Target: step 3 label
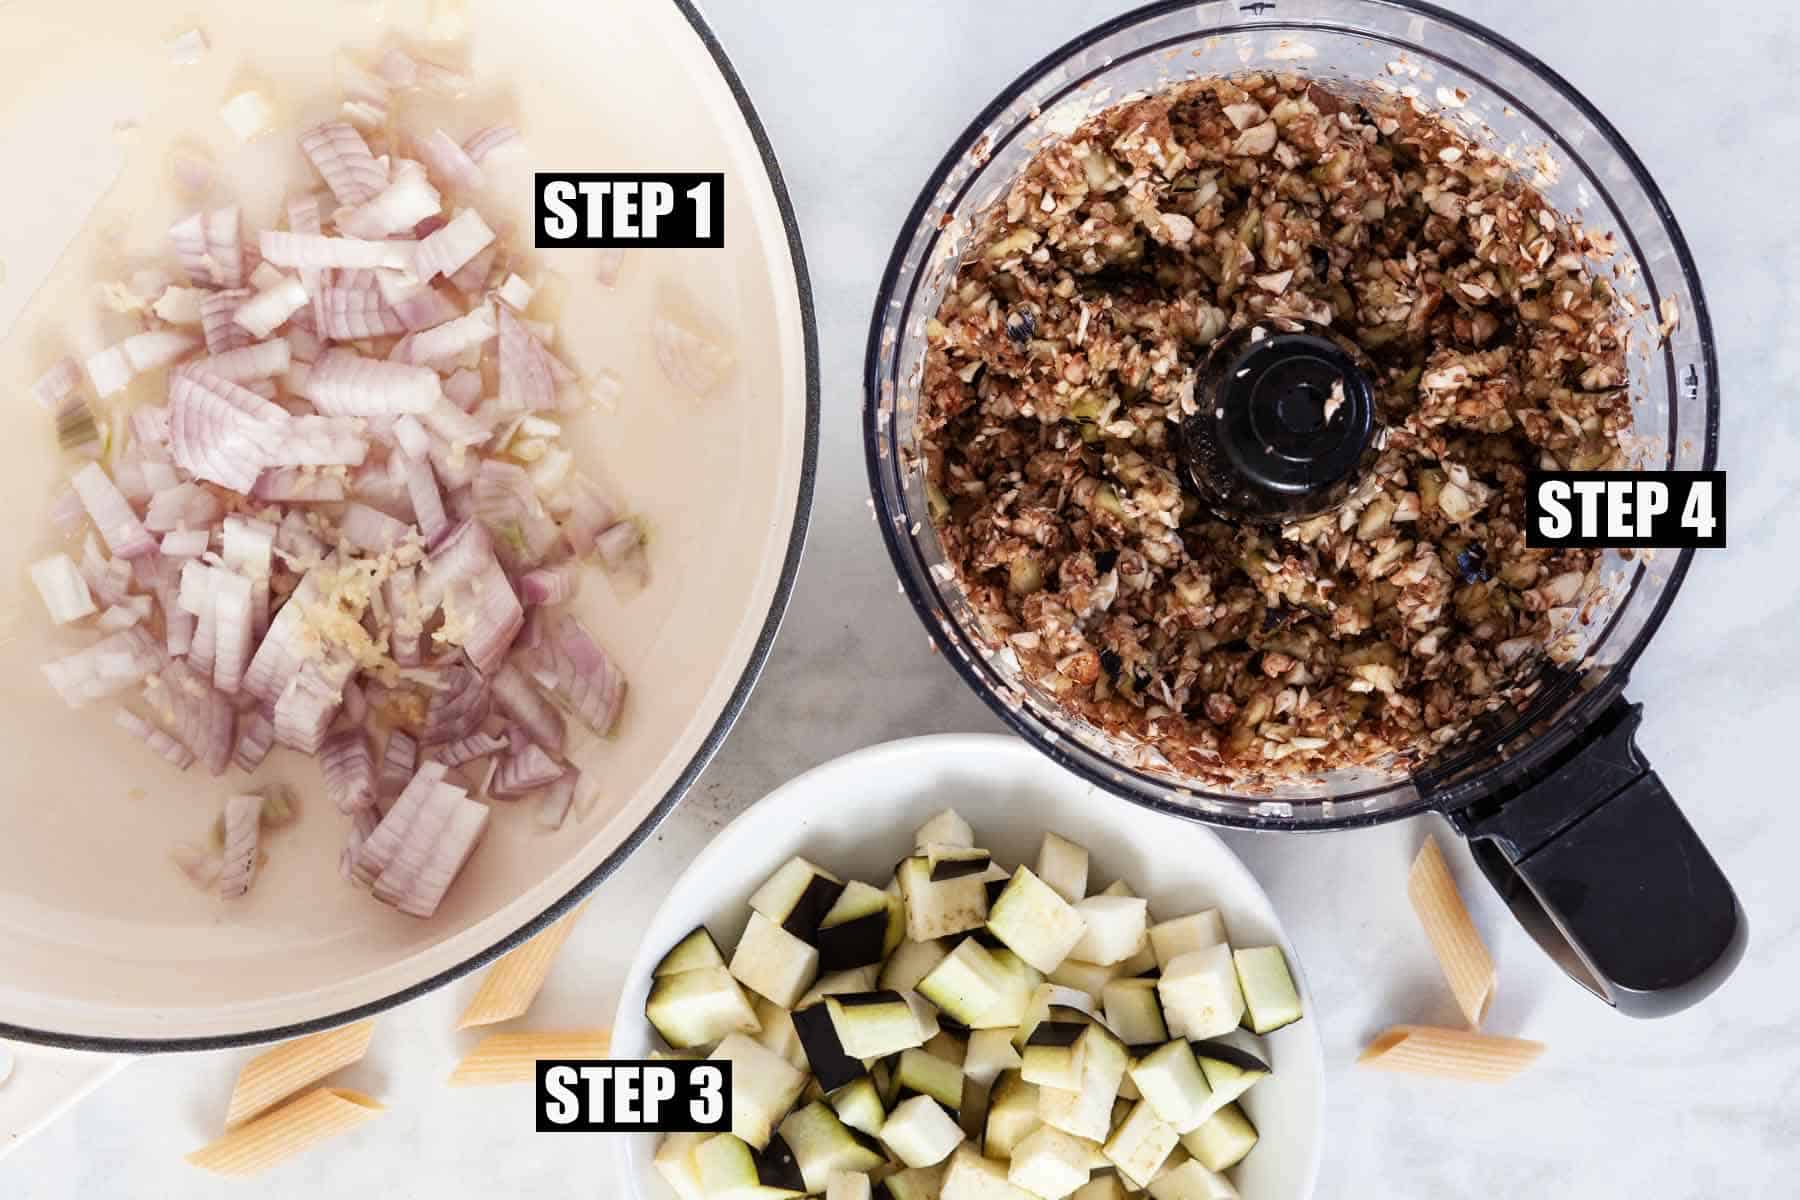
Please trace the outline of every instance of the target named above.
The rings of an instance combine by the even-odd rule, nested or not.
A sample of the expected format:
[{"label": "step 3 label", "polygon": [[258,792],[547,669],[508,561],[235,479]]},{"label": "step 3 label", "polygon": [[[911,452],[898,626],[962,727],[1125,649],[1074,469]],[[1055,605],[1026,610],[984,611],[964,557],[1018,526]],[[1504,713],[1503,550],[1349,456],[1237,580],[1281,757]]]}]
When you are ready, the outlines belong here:
[{"label": "step 3 label", "polygon": [[539,173],[535,175],[535,244],[538,249],[571,248],[718,248],[724,245],[724,177],[722,173]]},{"label": "step 3 label", "polygon": [[1726,544],[1725,472],[1613,472],[1530,472],[1526,497],[1526,544],[1532,548],[1723,548]]},{"label": "step 3 label", "polygon": [[666,1060],[625,1061],[539,1060],[536,1064],[536,1127],[539,1132],[624,1132],[629,1131],[684,1132],[728,1131],[731,1126],[731,1064],[726,1062]]}]

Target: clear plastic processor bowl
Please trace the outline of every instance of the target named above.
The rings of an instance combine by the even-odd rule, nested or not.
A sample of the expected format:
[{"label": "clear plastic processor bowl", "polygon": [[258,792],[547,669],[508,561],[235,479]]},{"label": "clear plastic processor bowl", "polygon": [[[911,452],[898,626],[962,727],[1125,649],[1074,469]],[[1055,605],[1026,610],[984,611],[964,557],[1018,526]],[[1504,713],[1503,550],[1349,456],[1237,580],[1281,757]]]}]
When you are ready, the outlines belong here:
[{"label": "clear plastic processor bowl", "polygon": [[[1672,212],[1641,161],[1604,117],[1568,83],[1523,49],[1451,12],[1397,0],[1212,1],[1155,4],[1112,20],[1041,60],[976,117],[924,187],[891,258],[874,313],[866,363],[865,448],[881,529],[907,592],[946,658],[1005,721],[1042,751],[1106,790],[1139,804],[1217,824],[1276,831],[1351,827],[1439,809],[1473,842],[1479,862],[1535,935],[1578,980],[1627,1012],[1662,1013],[1690,1004],[1725,976],[1742,951],[1745,924],[1729,887],[1633,744],[1639,710],[1621,695],[1631,668],[1673,602],[1692,551],[1609,556],[1601,571],[1610,599],[1582,630],[1586,651],[1569,668],[1547,668],[1526,705],[1474,730],[1420,770],[1338,771],[1292,786],[1235,791],[1175,774],[1151,746],[1127,745],[1063,713],[1052,696],[1025,681],[1004,646],[990,643],[950,572],[927,511],[915,413],[930,317],[936,310],[981,214],[1005,193],[1036,151],[1105,106],[1197,76],[1283,71],[1436,109],[1512,159],[1558,210],[1616,238],[1620,256],[1632,262],[1645,312],[1632,334],[1632,409],[1645,470],[1700,470],[1715,466],[1719,404],[1713,337],[1695,266]],[[1684,862],[1706,868],[1683,882]]]}]

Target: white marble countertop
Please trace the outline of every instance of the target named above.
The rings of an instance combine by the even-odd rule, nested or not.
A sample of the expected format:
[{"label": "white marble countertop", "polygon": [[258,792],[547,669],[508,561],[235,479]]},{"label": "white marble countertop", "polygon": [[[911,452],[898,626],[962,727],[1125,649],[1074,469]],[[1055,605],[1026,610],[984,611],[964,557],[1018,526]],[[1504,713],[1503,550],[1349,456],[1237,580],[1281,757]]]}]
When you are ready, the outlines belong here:
[{"label": "white marble countertop", "polygon": [[[1793,860],[1800,818],[1782,767],[1800,694],[1800,540],[1784,527],[1800,494],[1800,346],[1788,324],[1800,306],[1800,226],[1793,217],[1800,121],[1800,22],[1791,6],[1760,0],[1715,10],[1671,0],[1459,0],[1456,7],[1537,52],[1609,114],[1650,166],[1686,229],[1714,307],[1726,401],[1722,462],[1731,472],[1731,550],[1703,555],[1631,690],[1648,704],[1642,743],[1737,886],[1752,923],[1749,957],[1726,989],[1698,1010],[1652,1024],[1619,1018],[1559,976],[1476,878],[1459,848],[1454,862],[1498,959],[1502,985],[1489,1027],[1548,1041],[1548,1058],[1511,1086],[1489,1090],[1360,1073],[1349,1068],[1361,1043],[1384,1024],[1455,1016],[1403,894],[1404,867],[1428,825],[1418,822],[1326,836],[1229,836],[1272,893],[1309,968],[1333,1077],[1321,1198],[1538,1196],[1666,1200],[1793,1197],[1800,1188],[1800,905]],[[792,774],[856,747],[911,734],[998,726],[927,644],[869,521],[859,436],[860,373],[865,327],[881,267],[919,183],[970,117],[1025,66],[1070,36],[1126,6],[1101,0],[983,0],[982,4],[708,0],[709,13],[767,123],[797,205],[818,302],[825,410],[820,483],[811,543],[785,628],[760,688],[720,756],[657,838],[601,890],[532,1019],[543,1024],[604,1022],[639,928],[672,877],[722,822]],[[347,1078],[382,1095],[392,1109],[376,1128],[266,1175],[256,1189],[267,1200],[354,1194],[388,1197],[610,1196],[603,1149],[587,1137],[534,1137],[522,1092],[448,1092],[440,1082],[466,1039],[448,1032],[473,983],[465,982],[383,1018],[374,1053]],[[216,1130],[241,1053],[141,1060],[0,1165],[0,1196],[45,1200],[241,1196],[243,1190],[186,1169],[179,1156]]]}]

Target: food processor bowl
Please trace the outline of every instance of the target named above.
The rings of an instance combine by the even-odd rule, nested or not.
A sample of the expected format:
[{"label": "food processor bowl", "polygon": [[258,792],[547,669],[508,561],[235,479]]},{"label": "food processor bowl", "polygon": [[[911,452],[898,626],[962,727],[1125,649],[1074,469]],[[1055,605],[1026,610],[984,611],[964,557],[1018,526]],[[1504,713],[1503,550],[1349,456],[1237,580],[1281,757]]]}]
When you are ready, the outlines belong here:
[{"label": "food processor bowl", "polygon": [[1627,291],[1643,309],[1632,334],[1630,394],[1639,465],[1646,470],[1704,470],[1716,465],[1718,397],[1714,340],[1693,259],[1665,199],[1623,137],[1574,88],[1525,50],[1452,12],[1402,0],[1193,0],[1152,5],[1112,20],[1044,58],[986,107],[944,158],[920,195],[890,260],[874,312],[866,362],[865,451],[881,529],[908,595],[946,658],[1000,717],[1038,748],[1107,791],[1138,804],[1215,824],[1263,830],[1343,829],[1437,809],[1473,841],[1478,861],[1534,935],[1578,981],[1624,1011],[1646,1016],[1681,1009],[1712,990],[1741,956],[1746,926],[1732,891],[1631,741],[1638,712],[1622,695],[1631,668],[1671,605],[1693,552],[1608,553],[1600,569],[1604,596],[1573,629],[1580,651],[1533,679],[1519,705],[1491,715],[1426,763],[1342,770],[1279,785],[1230,786],[1180,775],[1151,744],[1129,744],[1073,717],[1021,672],[1006,645],[987,636],[947,562],[928,513],[916,410],[926,350],[926,330],[981,219],[1042,147],[1114,103],[1196,77],[1266,72],[1306,75],[1346,92],[1433,109],[1503,155],[1562,213],[1615,238]]}]

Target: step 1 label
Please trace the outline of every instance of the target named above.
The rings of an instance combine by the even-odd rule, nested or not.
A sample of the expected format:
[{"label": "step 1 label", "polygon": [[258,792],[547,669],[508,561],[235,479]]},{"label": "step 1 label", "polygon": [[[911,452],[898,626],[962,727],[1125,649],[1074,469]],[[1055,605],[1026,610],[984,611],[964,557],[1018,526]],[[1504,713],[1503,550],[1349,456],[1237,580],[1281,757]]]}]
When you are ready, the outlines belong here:
[{"label": "step 1 label", "polygon": [[539,173],[535,174],[535,246],[539,249],[572,248],[720,248],[725,244],[724,177],[722,173]]},{"label": "step 1 label", "polygon": [[1648,549],[1724,548],[1726,544],[1725,472],[1719,471],[1689,472],[1528,472],[1526,499],[1526,545],[1531,548],[1589,548]]}]

